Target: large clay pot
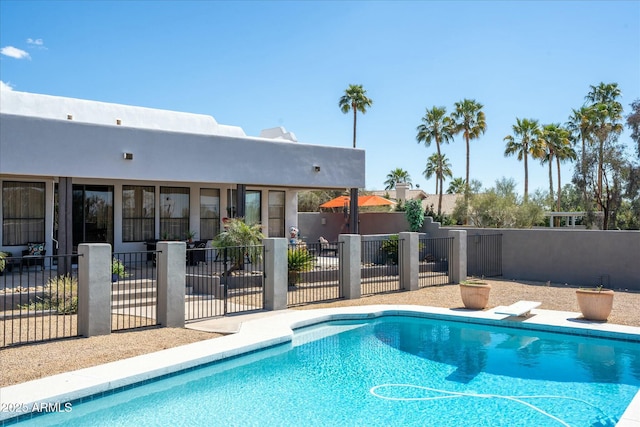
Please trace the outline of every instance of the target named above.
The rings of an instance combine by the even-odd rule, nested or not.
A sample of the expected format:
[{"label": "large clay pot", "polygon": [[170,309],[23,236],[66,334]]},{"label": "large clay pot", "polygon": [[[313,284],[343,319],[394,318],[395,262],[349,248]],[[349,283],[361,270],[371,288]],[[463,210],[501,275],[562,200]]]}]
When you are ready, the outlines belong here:
[{"label": "large clay pot", "polygon": [[611,312],[613,303],[614,291],[609,289],[578,289],[576,292],[577,299],[580,310],[584,318],[588,320],[601,321],[606,321]]},{"label": "large clay pot", "polygon": [[470,309],[479,310],[484,309],[487,305],[491,288],[491,284],[481,283],[460,283],[460,291],[462,300],[465,308]]}]

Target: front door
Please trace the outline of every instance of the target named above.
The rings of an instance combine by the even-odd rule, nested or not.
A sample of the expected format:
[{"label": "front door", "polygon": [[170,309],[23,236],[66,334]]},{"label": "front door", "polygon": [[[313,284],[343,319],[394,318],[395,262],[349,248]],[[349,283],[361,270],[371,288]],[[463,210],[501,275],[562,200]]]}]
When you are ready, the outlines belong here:
[{"label": "front door", "polygon": [[114,214],[113,210],[114,190],[113,186],[89,185],[83,185],[73,184],[73,246],[75,251],[80,243],[110,243],[113,248],[114,240]]}]

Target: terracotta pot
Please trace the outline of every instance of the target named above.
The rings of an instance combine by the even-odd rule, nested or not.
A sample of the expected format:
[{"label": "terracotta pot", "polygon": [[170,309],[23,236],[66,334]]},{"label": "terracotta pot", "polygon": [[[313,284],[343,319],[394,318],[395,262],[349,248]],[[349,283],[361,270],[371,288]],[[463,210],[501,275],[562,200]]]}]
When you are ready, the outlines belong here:
[{"label": "terracotta pot", "polygon": [[580,310],[584,318],[588,320],[601,321],[606,321],[611,312],[613,303],[614,291],[609,289],[604,289],[600,290],[596,289],[578,289],[576,292],[577,299]]},{"label": "terracotta pot", "polygon": [[479,310],[484,309],[487,305],[491,288],[491,284],[483,284],[479,283],[471,284],[460,283],[460,289],[461,297],[465,308],[470,309]]}]

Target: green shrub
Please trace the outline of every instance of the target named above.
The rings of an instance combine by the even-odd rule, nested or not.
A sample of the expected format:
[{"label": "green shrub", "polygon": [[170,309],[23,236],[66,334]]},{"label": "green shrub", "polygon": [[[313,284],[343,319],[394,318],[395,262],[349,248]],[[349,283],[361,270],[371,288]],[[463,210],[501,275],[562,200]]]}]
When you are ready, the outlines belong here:
[{"label": "green shrub", "polygon": [[398,264],[398,249],[399,235],[391,235],[389,238],[381,243],[380,249],[383,253],[385,258],[385,263]]},{"label": "green shrub", "polygon": [[78,309],[78,298],[77,293],[78,285],[77,278],[68,275],[58,276],[49,279],[45,288],[43,298],[37,297],[37,301],[21,306],[22,309],[35,310],[52,310],[59,314],[76,314]]},{"label": "green shrub", "polygon": [[129,275],[125,270],[125,266],[123,262],[116,258],[113,258],[112,263],[112,267],[111,265],[113,275],[117,275],[120,278],[124,278],[129,276]]},{"label": "green shrub", "polygon": [[425,214],[420,201],[415,199],[407,200],[405,207],[405,216],[408,222],[410,227],[410,231],[415,232],[419,232],[423,226]]}]

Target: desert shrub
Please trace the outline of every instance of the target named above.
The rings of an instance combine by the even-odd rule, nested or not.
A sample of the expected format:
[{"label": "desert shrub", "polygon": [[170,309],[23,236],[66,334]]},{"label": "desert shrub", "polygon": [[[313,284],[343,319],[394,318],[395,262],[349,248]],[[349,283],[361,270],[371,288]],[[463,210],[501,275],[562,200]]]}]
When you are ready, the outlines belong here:
[{"label": "desert shrub", "polygon": [[78,298],[77,293],[78,285],[77,278],[71,276],[67,275],[57,276],[49,279],[45,288],[43,298],[37,297],[35,301],[20,307],[21,308],[31,310],[52,310],[59,314],[76,314],[78,309]]}]

